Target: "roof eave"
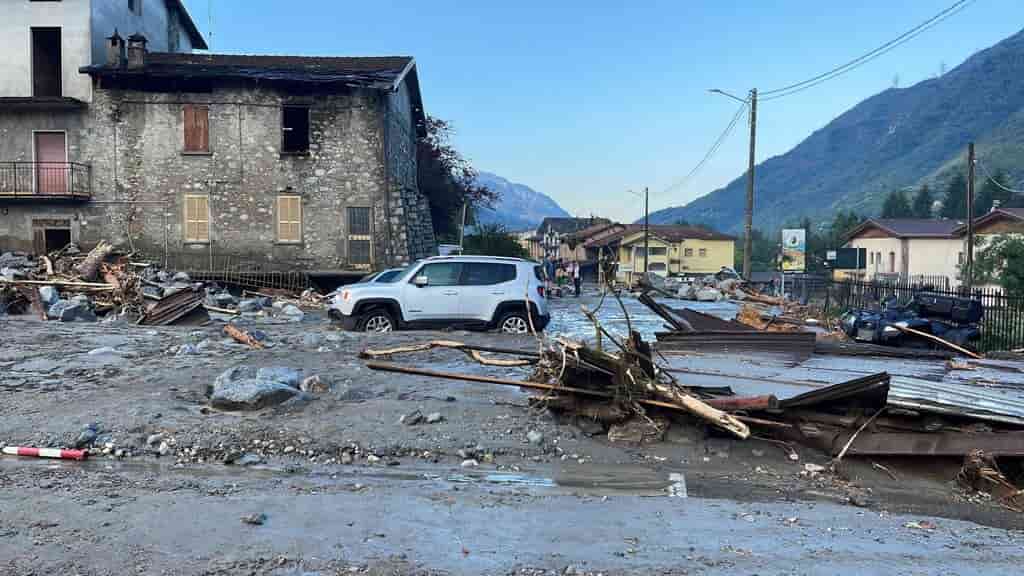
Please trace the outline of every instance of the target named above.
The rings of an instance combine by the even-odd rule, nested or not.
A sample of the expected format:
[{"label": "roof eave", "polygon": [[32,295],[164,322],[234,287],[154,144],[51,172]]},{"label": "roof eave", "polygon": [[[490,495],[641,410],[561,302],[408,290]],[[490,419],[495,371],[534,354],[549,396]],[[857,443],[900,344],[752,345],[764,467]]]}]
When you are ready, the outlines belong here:
[{"label": "roof eave", "polygon": [[168,0],[178,12],[189,36],[192,44],[193,49],[205,50],[209,49],[207,42],[199,30],[184,4],[181,0]]}]

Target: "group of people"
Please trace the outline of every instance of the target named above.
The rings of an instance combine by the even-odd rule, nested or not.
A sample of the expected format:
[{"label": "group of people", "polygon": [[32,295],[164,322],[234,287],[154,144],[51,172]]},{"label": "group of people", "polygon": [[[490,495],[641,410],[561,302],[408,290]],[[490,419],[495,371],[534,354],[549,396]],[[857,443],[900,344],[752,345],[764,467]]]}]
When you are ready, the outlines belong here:
[{"label": "group of people", "polygon": [[570,283],[573,287],[575,296],[580,297],[581,289],[582,272],[579,263],[574,261],[567,262],[560,260],[545,258],[543,262],[547,280],[549,293],[556,293],[552,288],[556,288],[559,295]]}]

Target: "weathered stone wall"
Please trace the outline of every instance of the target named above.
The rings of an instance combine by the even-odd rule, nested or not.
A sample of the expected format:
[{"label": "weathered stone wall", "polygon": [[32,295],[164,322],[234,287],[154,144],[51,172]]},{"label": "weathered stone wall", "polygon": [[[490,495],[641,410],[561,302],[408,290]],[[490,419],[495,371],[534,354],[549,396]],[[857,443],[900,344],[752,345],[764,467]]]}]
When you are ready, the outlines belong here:
[{"label": "weathered stone wall", "polygon": [[[0,249],[31,250],[31,220],[57,213],[74,219],[73,240],[87,247],[102,239],[117,241],[156,258],[170,253],[170,261],[184,267],[197,267],[232,256],[240,264],[269,268],[352,269],[348,259],[348,207],[372,207],[375,268],[430,255],[435,250],[428,206],[416,187],[415,135],[406,88],[394,95],[370,91],[297,96],[267,87],[224,83],[209,93],[160,93],[96,88],[89,110],[74,113],[0,116],[0,154],[0,159],[31,160],[31,129],[68,129],[69,160],[91,164],[93,200],[84,204],[61,206],[43,204],[11,205],[0,220]],[[302,156],[281,154],[281,105],[310,106],[310,151]],[[184,153],[184,104],[209,106],[209,154]],[[302,243],[279,242],[277,227],[277,197],[284,194],[302,197]],[[185,242],[185,195],[207,196],[210,210],[210,242]]]},{"label": "weathered stone wall", "polygon": [[407,257],[398,259],[405,262],[436,254],[436,245],[429,208],[426,198],[419,192],[416,157],[416,134],[408,83],[403,81],[397,92],[387,95],[386,152],[388,169],[389,203],[388,225],[390,229],[392,249],[398,254],[404,253]]}]

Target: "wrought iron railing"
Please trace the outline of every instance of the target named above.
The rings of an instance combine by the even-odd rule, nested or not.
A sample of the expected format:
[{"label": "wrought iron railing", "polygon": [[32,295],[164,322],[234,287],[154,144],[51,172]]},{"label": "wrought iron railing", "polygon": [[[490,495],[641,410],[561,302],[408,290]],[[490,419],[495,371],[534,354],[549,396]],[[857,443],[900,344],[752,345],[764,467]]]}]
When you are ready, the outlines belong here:
[{"label": "wrought iron railing", "polygon": [[16,161],[14,162],[0,162],[0,199],[13,197],[22,198],[58,198],[87,199],[91,197],[91,165],[73,162],[32,162]]}]

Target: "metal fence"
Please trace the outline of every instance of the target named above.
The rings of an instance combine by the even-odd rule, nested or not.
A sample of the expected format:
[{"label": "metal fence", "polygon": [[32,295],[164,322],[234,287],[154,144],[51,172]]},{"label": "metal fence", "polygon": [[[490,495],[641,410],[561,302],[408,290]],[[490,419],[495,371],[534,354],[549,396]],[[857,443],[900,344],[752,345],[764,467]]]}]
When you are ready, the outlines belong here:
[{"label": "metal fence", "polygon": [[91,167],[86,164],[70,162],[0,162],[0,197],[26,197],[75,198],[86,199],[91,196]]},{"label": "metal fence", "polygon": [[[310,276],[304,271],[300,270],[275,268],[265,261],[244,258],[232,255],[203,252],[186,253],[180,252],[169,252],[166,256],[165,266],[168,270],[186,271],[193,280],[217,282],[255,290],[273,288],[299,291],[311,286]],[[156,262],[162,258],[153,258]]]},{"label": "metal fence", "polygon": [[851,309],[880,309],[884,301],[894,296],[897,305],[906,305],[916,293],[925,291],[947,296],[970,297],[981,301],[984,311],[981,327],[981,340],[975,344],[981,352],[1013,350],[1024,348],[1024,297],[1010,296],[995,288],[979,288],[971,291],[940,288],[934,283],[906,280],[887,282],[832,281],[814,284],[807,289],[808,299],[823,304],[826,314],[834,313],[838,314]]}]

